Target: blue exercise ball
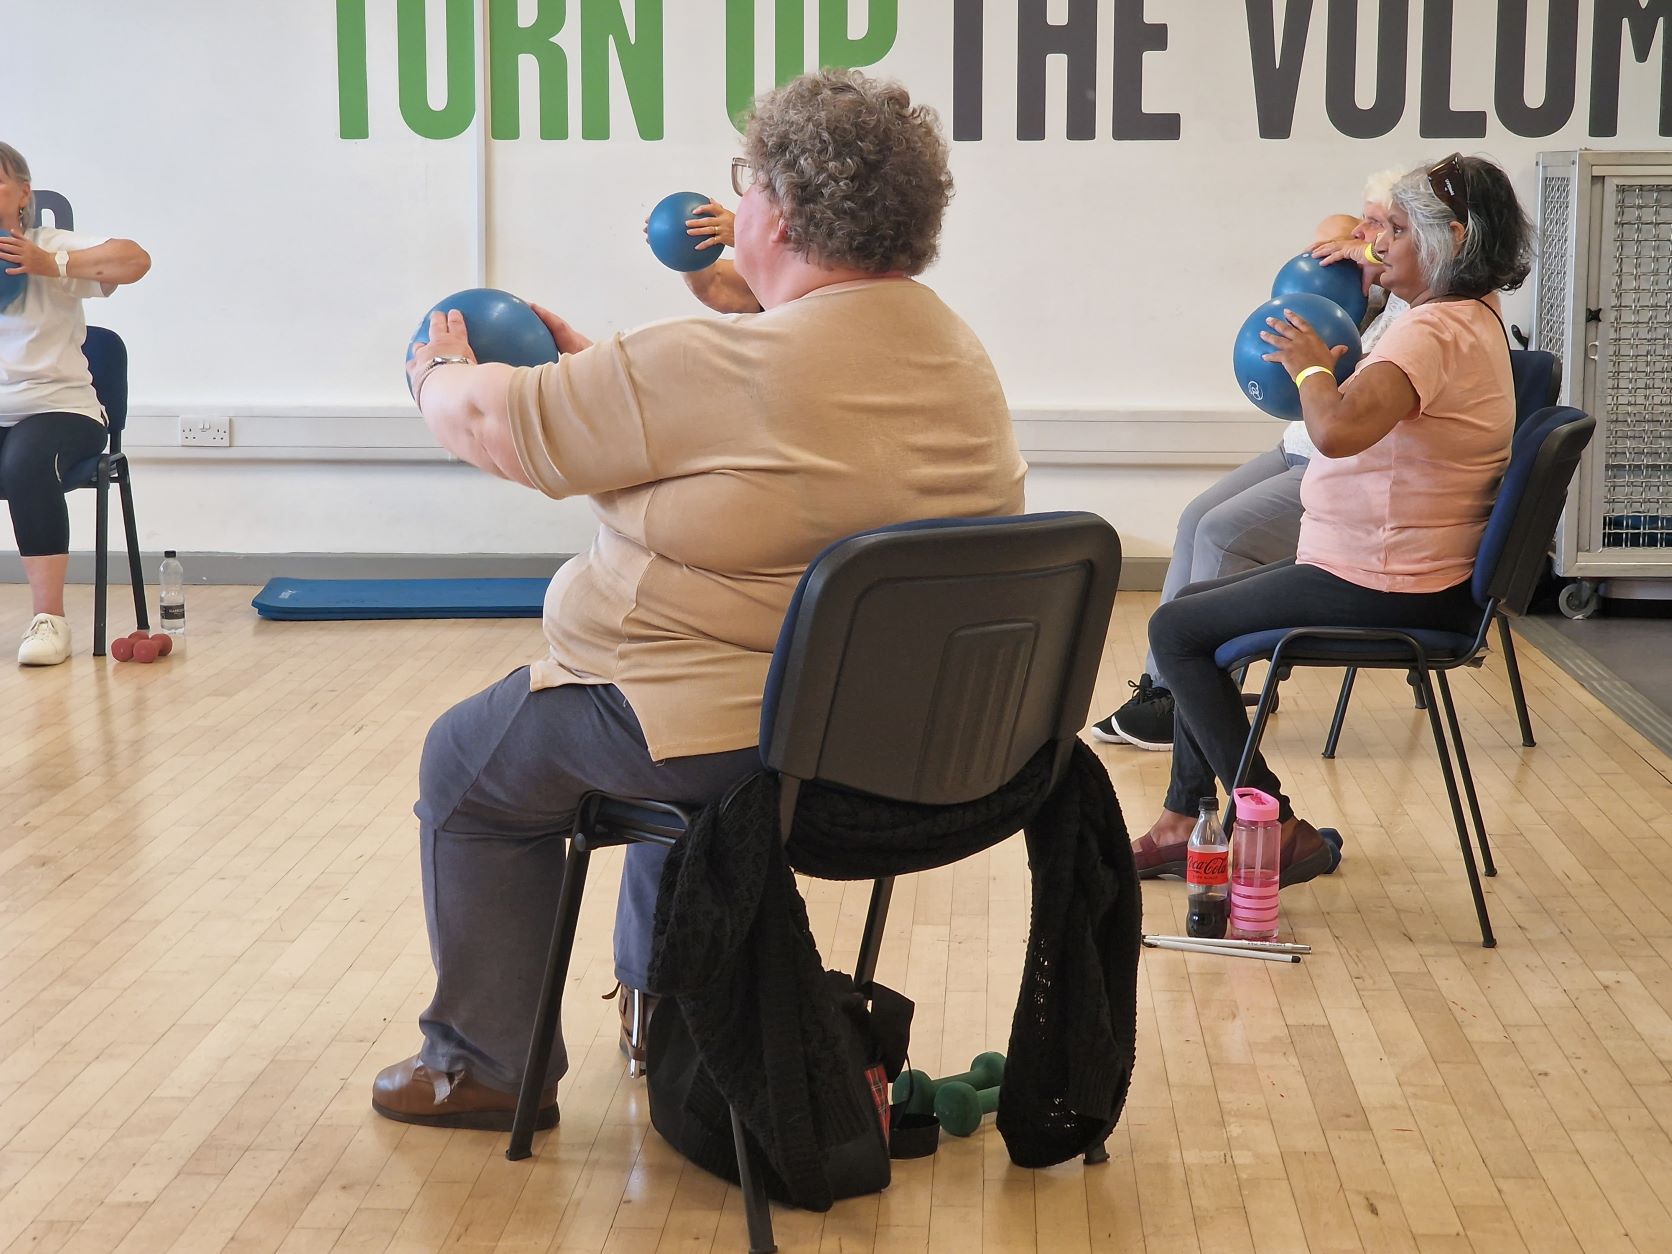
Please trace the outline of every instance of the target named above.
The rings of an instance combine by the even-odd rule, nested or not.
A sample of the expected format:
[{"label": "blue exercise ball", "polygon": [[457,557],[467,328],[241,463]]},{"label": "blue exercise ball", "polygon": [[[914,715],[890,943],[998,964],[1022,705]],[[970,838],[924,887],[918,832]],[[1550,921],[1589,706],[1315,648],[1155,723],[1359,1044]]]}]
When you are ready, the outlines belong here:
[{"label": "blue exercise ball", "polygon": [[429,341],[431,314],[458,310],[463,315],[471,348],[479,361],[504,363],[515,366],[534,366],[557,361],[560,354],[551,333],[530,306],[517,296],[498,289],[474,288],[455,293],[438,302],[424,316],[407,351],[409,361],[416,345]]},{"label": "blue exercise ball", "polygon": [[1325,265],[1308,253],[1303,253],[1289,260],[1279,271],[1271,287],[1271,296],[1278,297],[1297,292],[1308,292],[1323,296],[1337,303],[1357,325],[1362,322],[1367,310],[1367,297],[1363,289],[1361,267],[1353,262],[1344,260]]},{"label": "blue exercise ball", "polygon": [[692,192],[681,192],[664,197],[651,211],[646,226],[647,239],[654,254],[665,266],[680,272],[694,272],[707,267],[719,259],[723,249],[717,246],[699,250],[697,246],[712,237],[688,235],[687,220],[700,215],[696,212],[710,202],[710,197]]},{"label": "blue exercise ball", "polygon": [[8,312],[14,304],[20,303],[26,290],[29,276],[25,274],[7,274],[4,267],[0,267],[0,313]]},{"label": "blue exercise ball", "polygon": [[1324,341],[1332,347],[1344,345],[1349,349],[1336,364],[1334,372],[1338,382],[1345,382],[1360,360],[1362,349],[1357,327],[1344,310],[1333,301],[1313,293],[1297,292],[1263,303],[1245,319],[1234,343],[1233,362],[1240,389],[1257,407],[1274,418],[1289,420],[1301,418],[1301,405],[1298,390],[1285,367],[1279,362],[1263,360],[1274,348],[1259,336],[1268,329],[1268,319],[1281,319],[1286,308],[1305,318]]}]

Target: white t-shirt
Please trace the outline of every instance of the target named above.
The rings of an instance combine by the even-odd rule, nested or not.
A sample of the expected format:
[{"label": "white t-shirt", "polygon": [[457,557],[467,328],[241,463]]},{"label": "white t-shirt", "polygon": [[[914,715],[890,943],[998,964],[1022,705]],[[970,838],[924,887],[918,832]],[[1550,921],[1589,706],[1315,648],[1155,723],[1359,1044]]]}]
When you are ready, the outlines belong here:
[{"label": "white t-shirt", "polygon": [[[1374,347],[1396,319],[1411,308],[1406,300],[1388,292],[1384,308],[1361,334],[1362,357],[1368,357]],[[1312,459],[1316,455],[1316,450],[1308,434],[1305,422],[1297,419],[1286,427],[1282,441],[1282,448],[1286,454]]]},{"label": "white t-shirt", "polygon": [[[0,426],[10,426],[31,415],[48,412],[80,413],[102,422],[104,418],[82,349],[87,329],[81,300],[109,294],[98,281],[29,275],[23,296],[0,314]],[[106,242],[108,238],[49,228],[37,228],[26,233],[29,239],[48,253],[81,251]]]}]

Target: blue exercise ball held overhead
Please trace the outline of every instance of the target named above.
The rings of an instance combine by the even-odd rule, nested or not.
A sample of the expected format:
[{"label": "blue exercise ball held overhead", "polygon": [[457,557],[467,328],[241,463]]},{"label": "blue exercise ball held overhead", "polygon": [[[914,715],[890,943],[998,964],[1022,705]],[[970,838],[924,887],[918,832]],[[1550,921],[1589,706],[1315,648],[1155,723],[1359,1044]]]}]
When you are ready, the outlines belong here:
[{"label": "blue exercise ball held overhead", "polygon": [[1278,272],[1272,285],[1270,295],[1275,298],[1298,292],[1307,292],[1326,297],[1340,306],[1357,326],[1367,313],[1368,299],[1363,288],[1362,270],[1359,265],[1347,260],[1338,261],[1326,266],[1309,253],[1303,253],[1288,261]]},{"label": "blue exercise ball held overhead", "polygon": [[723,251],[722,247],[697,248],[710,237],[688,235],[687,219],[702,216],[697,211],[712,201],[710,197],[695,192],[681,192],[664,197],[652,210],[646,223],[646,236],[653,253],[662,264],[676,271],[688,273],[703,269],[717,261]]},{"label": "blue exercise ball held overhead", "polygon": [[529,304],[512,294],[498,289],[474,288],[455,293],[436,303],[424,316],[406,353],[409,362],[418,343],[429,343],[431,315],[456,310],[464,317],[467,338],[478,361],[503,363],[515,366],[535,366],[556,361],[560,355],[552,334]]},{"label": "blue exercise ball held overhead", "polygon": [[1282,363],[1263,359],[1274,349],[1260,335],[1269,329],[1269,319],[1282,319],[1287,308],[1306,320],[1329,347],[1346,346],[1348,350],[1335,364],[1334,373],[1338,383],[1348,380],[1363,352],[1356,324],[1335,302],[1313,293],[1296,292],[1263,303],[1246,318],[1234,342],[1233,363],[1240,389],[1260,410],[1277,419],[1290,420],[1301,418],[1300,392]]}]

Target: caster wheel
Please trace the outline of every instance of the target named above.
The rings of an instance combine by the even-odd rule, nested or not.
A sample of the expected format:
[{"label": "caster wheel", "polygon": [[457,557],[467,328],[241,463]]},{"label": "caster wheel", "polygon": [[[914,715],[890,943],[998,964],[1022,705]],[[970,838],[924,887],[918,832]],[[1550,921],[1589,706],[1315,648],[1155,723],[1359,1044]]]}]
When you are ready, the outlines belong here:
[{"label": "caster wheel", "polygon": [[1596,585],[1581,580],[1563,587],[1559,595],[1558,602],[1559,608],[1564,615],[1573,620],[1586,620],[1595,613],[1599,604],[1599,595]]}]

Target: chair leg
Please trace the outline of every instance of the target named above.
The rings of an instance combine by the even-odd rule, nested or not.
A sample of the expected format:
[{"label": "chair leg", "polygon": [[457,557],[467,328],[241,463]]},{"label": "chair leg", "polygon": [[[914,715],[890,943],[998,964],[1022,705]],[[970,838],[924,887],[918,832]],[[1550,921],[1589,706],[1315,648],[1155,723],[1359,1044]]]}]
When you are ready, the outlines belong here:
[{"label": "chair leg", "polygon": [[1348,667],[1345,672],[1336,707],[1324,749],[1321,756],[1326,759],[1335,759],[1340,735],[1356,679],[1357,667]]},{"label": "chair leg", "polygon": [[878,878],[874,883],[868,913],[853,977],[856,984],[862,985],[869,982],[874,978],[894,881],[893,877]]},{"label": "chair leg", "polygon": [[571,958],[590,853],[572,840],[566,862],[541,994],[530,1039],[529,1052],[519,1093],[507,1158],[514,1162],[529,1157],[540,1095],[556,1035],[560,1015],[562,992]]},{"label": "chair leg", "polygon": [[1452,743],[1455,749],[1458,769],[1481,855],[1484,873],[1490,878],[1497,874],[1492,857],[1474,783],[1447,676],[1443,670],[1436,673]]},{"label": "chair leg", "polygon": [[149,625],[143,572],[131,486],[125,471],[118,483],[124,520],[128,553],[129,571],[135,607],[136,628],[149,631]]},{"label": "chair leg", "polygon": [[1499,631],[1513,700],[1521,734],[1521,742],[1524,747],[1536,747],[1513,640],[1513,634],[1507,617],[1500,614],[1498,618]]},{"label": "chair leg", "polygon": [[733,1107],[731,1118],[741,1191],[743,1195],[750,1254],[775,1254],[778,1248],[775,1243],[768,1201],[763,1183],[758,1177],[752,1151],[741,1120]]},{"label": "chair leg", "polygon": [[1446,738],[1427,671],[1416,671],[1427,711],[1457,834],[1481,931],[1483,947],[1492,948],[1497,944],[1492,930],[1472,844],[1466,824]]},{"label": "chair leg", "polygon": [[101,469],[96,494],[95,579],[94,633],[93,656],[104,656],[106,652],[107,614],[107,587],[109,488],[108,471]]}]

